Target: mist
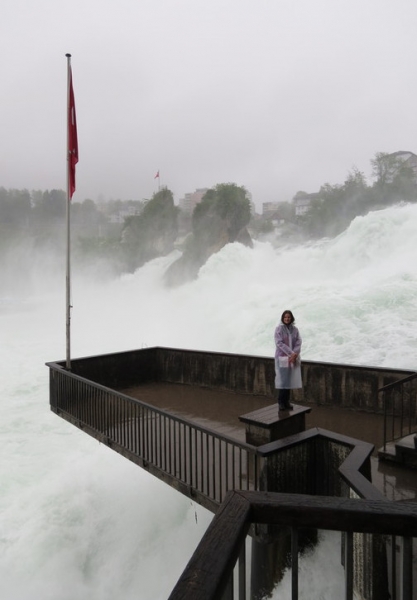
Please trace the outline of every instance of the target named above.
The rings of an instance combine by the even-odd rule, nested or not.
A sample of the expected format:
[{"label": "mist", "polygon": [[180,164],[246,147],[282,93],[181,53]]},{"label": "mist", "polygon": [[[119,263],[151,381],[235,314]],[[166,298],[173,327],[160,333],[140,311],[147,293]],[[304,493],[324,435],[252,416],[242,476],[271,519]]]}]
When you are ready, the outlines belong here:
[{"label": "mist", "polygon": [[[417,206],[411,204],[393,207],[356,218],[345,232],[335,238],[302,245],[276,249],[268,243],[255,242],[253,250],[238,243],[229,244],[212,256],[200,270],[197,280],[171,290],[165,288],[162,274],[179,255],[178,251],[148,263],[133,274],[126,274],[102,285],[94,278],[75,277],[73,288],[73,332],[75,353],[78,346],[78,332],[91,330],[90,352],[110,351],[122,348],[129,339],[128,348],[158,345],[190,347],[205,350],[234,352],[270,356],[273,351],[272,333],[283,308],[292,308],[303,336],[303,355],[305,359],[407,368],[414,368],[416,343],[412,335],[417,309],[415,302],[415,250],[413,240]],[[402,347],[391,347],[385,342],[388,334],[400,339]],[[104,302],[104,295],[113,297],[112,303]]]},{"label": "mist", "polygon": [[68,7],[50,0],[4,0],[0,30],[4,55],[9,56],[3,68],[3,109],[0,115],[1,137],[0,183],[8,188],[64,189],[65,183],[66,54],[71,52],[81,160],[77,167],[77,198],[148,199],[157,188],[154,174],[159,170],[162,184],[173,190],[176,202],[186,193],[224,181],[246,186],[259,209],[264,201],[289,201],[299,189],[316,192],[323,182],[340,183],[354,165],[370,177],[370,159],[379,151],[416,150],[413,100],[416,5],[410,0],[403,0],[400,8],[387,0],[351,1],[336,4],[330,0],[269,3],[250,0],[213,1],[209,4],[187,0],[145,3],[123,0],[116,5],[108,0],[74,1]]},{"label": "mist", "polygon": [[[60,272],[61,257],[32,253],[31,291],[0,306],[2,419],[0,424],[2,493],[0,497],[0,528],[2,544],[0,567],[0,595],[15,600],[109,600],[116,594],[122,599],[161,600],[167,598],[211,520],[211,514],[49,411],[48,361],[62,360],[65,355],[65,329],[64,274]],[[202,267],[196,280],[169,290],[162,284],[165,270],[179,255],[178,251],[148,263],[134,273],[106,279],[73,268],[72,353],[73,358],[152,346],[165,346],[273,357],[273,333],[283,309],[292,309],[303,339],[302,359],[415,369],[417,308],[417,260],[414,233],[417,226],[417,204],[403,204],[357,217],[346,231],[335,239],[276,249],[270,243],[256,242],[252,250],[238,243],[228,244]],[[327,600],[338,596],[341,578],[322,577],[314,577],[329,564],[340,569],[326,558],[331,540],[325,538],[315,554],[305,557],[309,588]],[[276,594],[285,594],[290,585],[286,574]]]}]

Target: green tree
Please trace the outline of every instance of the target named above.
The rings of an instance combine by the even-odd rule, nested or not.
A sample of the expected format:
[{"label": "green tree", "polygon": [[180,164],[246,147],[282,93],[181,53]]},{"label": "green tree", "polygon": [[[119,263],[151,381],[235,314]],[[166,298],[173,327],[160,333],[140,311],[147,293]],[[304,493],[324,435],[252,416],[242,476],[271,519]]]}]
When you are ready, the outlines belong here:
[{"label": "green tree", "polygon": [[344,189],[347,194],[352,196],[356,194],[360,194],[364,193],[367,189],[367,185],[365,176],[363,172],[359,171],[358,167],[354,167],[348,174],[346,179],[344,183]]},{"label": "green tree", "polygon": [[383,152],[377,152],[372,160],[371,158],[372,174],[376,181],[376,185],[382,188],[387,184],[391,182],[395,173],[401,165],[401,162],[397,156]]},{"label": "green tree", "polygon": [[171,264],[165,275],[165,280],[168,285],[177,285],[185,281],[194,279],[198,274],[200,268],[212,254],[217,252],[228,243],[238,241],[252,248],[252,240],[245,226],[249,223],[251,215],[250,204],[245,188],[232,183],[218,185],[206,192],[201,201],[194,209],[192,217],[192,233],[187,239],[183,254],[178,260]]},{"label": "green tree", "polygon": [[415,201],[417,200],[417,196],[416,175],[413,168],[405,164],[401,164],[393,179],[391,186],[392,196],[393,200]]},{"label": "green tree", "polygon": [[245,188],[232,183],[217,184],[214,188],[208,190],[199,204],[195,207],[192,218],[192,224],[194,232],[197,235],[203,231],[207,224],[209,214],[212,220],[220,219],[226,223],[229,233],[233,238],[244,227],[249,223],[251,216],[250,202]]},{"label": "green tree", "polygon": [[24,190],[12,189],[6,190],[3,186],[0,190],[0,223],[12,228],[18,227],[27,226],[29,222],[31,214],[31,200],[30,193],[25,188]]},{"label": "green tree", "polygon": [[371,163],[375,180],[374,187],[374,200],[376,204],[381,204],[386,205],[401,200],[416,201],[417,197],[416,176],[414,170],[400,154],[390,154],[379,152],[375,156]]},{"label": "green tree", "polygon": [[322,186],[317,196],[312,202],[309,211],[297,220],[308,237],[317,238],[337,235],[346,228],[357,215],[364,214],[368,210],[371,203],[372,193],[366,182],[365,175],[355,167],[348,174],[344,184],[331,185],[327,183]]},{"label": "green tree", "polygon": [[146,203],[140,215],[126,218],[122,233],[122,243],[125,249],[126,263],[128,269],[133,270],[155,257],[165,255],[172,251],[174,242],[178,234],[178,208],[174,206],[173,194],[166,186],[152,196],[150,201]]},{"label": "green tree", "polygon": [[34,199],[34,211],[37,219],[45,223],[48,223],[58,219],[60,220],[65,218],[66,208],[66,191],[54,189],[44,191],[41,195],[37,194]]}]

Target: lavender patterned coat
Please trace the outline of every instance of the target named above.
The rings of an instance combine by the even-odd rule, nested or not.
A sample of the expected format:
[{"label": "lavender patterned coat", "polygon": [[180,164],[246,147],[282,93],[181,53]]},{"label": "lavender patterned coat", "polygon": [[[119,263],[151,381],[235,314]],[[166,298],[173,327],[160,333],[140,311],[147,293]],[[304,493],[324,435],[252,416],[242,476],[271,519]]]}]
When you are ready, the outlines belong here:
[{"label": "lavender patterned coat", "polygon": [[288,359],[293,352],[300,353],[302,341],[298,328],[292,324],[288,326],[282,323],[276,327],[274,336],[276,349],[275,354],[275,388],[280,389],[294,389],[302,387],[301,368],[301,362],[299,357],[297,363],[289,365]]}]

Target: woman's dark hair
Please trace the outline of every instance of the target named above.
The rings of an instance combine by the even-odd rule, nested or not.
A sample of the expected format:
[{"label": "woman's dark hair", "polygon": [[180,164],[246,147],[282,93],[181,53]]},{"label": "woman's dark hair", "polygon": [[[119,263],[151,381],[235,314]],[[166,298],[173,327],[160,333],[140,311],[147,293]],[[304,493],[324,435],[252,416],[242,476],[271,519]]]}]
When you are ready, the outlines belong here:
[{"label": "woman's dark hair", "polygon": [[284,323],[284,316],[287,314],[289,314],[291,318],[291,324],[294,323],[295,319],[293,313],[289,310],[285,310],[282,314],[281,318],[281,322]]}]

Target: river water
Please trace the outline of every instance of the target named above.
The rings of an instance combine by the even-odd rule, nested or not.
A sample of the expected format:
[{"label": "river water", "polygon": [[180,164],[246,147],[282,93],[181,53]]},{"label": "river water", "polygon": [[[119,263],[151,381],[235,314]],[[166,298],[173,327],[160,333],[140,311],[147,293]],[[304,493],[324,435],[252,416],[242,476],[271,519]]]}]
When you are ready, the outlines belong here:
[{"label": "river water", "polygon": [[[43,363],[65,358],[65,274],[51,268],[50,258],[36,257],[30,286],[18,292],[1,291],[0,316],[1,413],[0,428],[0,597],[12,600],[134,600],[164,600],[171,590],[210,521],[211,514],[49,412],[48,370]],[[256,243],[253,250],[232,243],[210,259],[196,281],[170,291],[163,287],[162,274],[178,253],[150,262],[135,273],[111,280],[73,271],[72,356],[76,357],[158,345],[245,354],[273,355],[273,331],[283,309],[292,309],[303,338],[304,359],[415,369],[417,344],[417,205],[399,205],[358,218],[339,238],[301,246],[275,249],[268,243]],[[341,579],[324,576],[326,565],[335,576],[339,565],[331,566],[320,549],[309,558],[311,574],[307,598],[317,578],[317,586],[325,583],[315,597],[335,598]],[[324,538],[321,548],[332,541]]]}]

